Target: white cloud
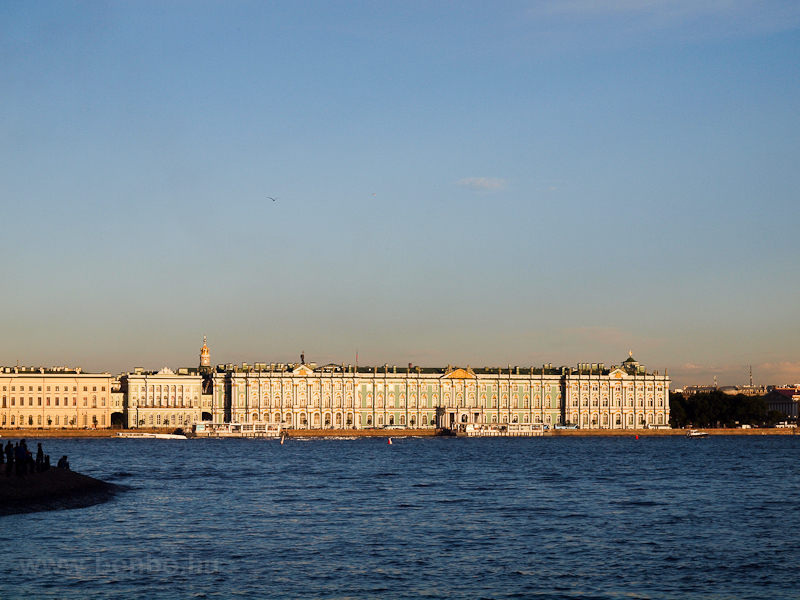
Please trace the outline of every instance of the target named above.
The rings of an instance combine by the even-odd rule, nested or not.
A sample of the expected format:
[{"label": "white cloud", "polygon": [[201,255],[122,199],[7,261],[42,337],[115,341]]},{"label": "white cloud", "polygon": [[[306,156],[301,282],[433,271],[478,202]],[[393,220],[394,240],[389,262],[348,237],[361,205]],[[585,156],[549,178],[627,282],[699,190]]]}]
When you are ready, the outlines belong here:
[{"label": "white cloud", "polygon": [[457,185],[470,187],[477,190],[484,191],[496,191],[505,189],[507,187],[507,183],[506,179],[485,177],[471,177],[460,180],[456,182]]}]

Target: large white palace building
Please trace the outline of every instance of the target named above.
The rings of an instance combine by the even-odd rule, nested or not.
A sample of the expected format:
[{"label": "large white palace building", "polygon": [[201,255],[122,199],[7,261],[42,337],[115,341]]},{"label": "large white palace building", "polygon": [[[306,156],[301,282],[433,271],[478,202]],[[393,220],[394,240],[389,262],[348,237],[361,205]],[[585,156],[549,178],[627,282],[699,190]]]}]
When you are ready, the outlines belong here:
[{"label": "large white palace building", "polygon": [[606,369],[604,364],[581,364],[575,368],[546,365],[539,367],[476,368],[448,366],[444,368],[359,367],[333,364],[320,367],[303,362],[291,365],[258,363],[252,366],[219,366],[213,374],[212,417],[214,423],[269,423],[288,428],[361,428],[393,426],[411,428],[454,428],[468,424],[504,424],[513,423],[572,424],[582,428],[629,429],[669,424],[669,379],[666,374],[650,373],[630,357],[620,365]]},{"label": "large white palace building", "polygon": [[139,368],[114,380],[109,374],[91,375],[75,370],[0,368],[0,426],[17,428],[110,427],[112,418],[128,427],[189,427],[196,422],[231,423],[265,423],[291,429],[341,429],[385,427],[458,429],[467,425],[518,424],[569,425],[592,429],[635,429],[669,424],[669,379],[666,373],[649,372],[631,356],[619,365],[606,368],[603,363],[581,364],[574,367],[454,367],[433,368],[388,366],[374,367],[329,364],[321,366],[301,360],[295,364],[267,363],[210,366],[210,352],[204,338],[199,367],[147,372]]}]

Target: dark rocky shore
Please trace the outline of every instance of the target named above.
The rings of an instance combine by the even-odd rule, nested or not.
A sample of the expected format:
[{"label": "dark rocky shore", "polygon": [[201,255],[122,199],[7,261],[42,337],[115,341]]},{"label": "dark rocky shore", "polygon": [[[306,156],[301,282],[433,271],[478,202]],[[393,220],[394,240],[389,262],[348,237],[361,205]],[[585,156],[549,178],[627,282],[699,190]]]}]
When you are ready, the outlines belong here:
[{"label": "dark rocky shore", "polygon": [[49,510],[59,510],[85,507],[108,501],[116,494],[128,488],[105,482],[65,469],[54,468],[38,473],[30,473],[24,477],[18,477],[13,473],[7,478],[4,464],[0,472],[0,516]]}]

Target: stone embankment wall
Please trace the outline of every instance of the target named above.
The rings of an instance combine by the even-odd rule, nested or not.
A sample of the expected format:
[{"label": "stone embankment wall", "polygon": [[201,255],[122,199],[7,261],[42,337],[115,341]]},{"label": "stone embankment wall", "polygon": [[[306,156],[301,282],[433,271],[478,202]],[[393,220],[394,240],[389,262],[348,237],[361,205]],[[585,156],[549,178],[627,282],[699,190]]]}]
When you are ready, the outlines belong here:
[{"label": "stone embankment wall", "polygon": [[[639,430],[627,429],[623,430],[621,429],[601,430],[603,429],[583,430],[554,430],[551,435],[560,436],[675,436],[685,436],[688,430],[682,429],[643,429]],[[779,429],[775,428],[753,429],[718,429],[714,428],[704,429],[700,428],[698,431],[706,432],[710,435],[793,435],[795,429]]]}]

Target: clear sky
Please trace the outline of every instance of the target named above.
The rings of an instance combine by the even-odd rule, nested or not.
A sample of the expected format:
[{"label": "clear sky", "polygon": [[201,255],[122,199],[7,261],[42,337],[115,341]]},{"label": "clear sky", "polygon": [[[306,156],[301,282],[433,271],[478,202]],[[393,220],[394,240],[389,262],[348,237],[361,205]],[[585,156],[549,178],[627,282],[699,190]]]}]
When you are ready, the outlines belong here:
[{"label": "clear sky", "polygon": [[599,362],[618,365],[629,353],[650,369],[668,369],[674,384],[746,384],[751,364],[757,384],[800,382],[800,4],[793,0],[547,0],[490,2],[0,2],[0,365],[69,365],[100,372],[195,365],[206,334],[214,364],[305,360],[361,364],[506,366]]}]

